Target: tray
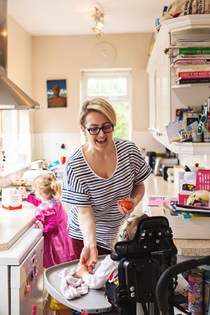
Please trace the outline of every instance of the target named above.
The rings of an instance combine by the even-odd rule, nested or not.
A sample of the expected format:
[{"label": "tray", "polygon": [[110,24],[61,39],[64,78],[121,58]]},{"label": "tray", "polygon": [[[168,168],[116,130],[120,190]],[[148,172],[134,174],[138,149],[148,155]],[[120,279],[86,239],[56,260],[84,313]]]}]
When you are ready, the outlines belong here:
[{"label": "tray", "polygon": [[[70,308],[80,312],[95,313],[101,313],[110,311],[112,309],[112,305],[109,303],[105,297],[105,289],[100,289],[95,290],[90,288],[87,294],[73,300],[68,300],[61,294],[60,289],[60,280],[59,273],[65,268],[70,266],[75,268],[80,260],[75,260],[70,262],[60,264],[49,268],[44,271],[44,281],[45,287],[49,294],[61,303]],[[100,262],[105,256],[100,256],[96,269]]]}]

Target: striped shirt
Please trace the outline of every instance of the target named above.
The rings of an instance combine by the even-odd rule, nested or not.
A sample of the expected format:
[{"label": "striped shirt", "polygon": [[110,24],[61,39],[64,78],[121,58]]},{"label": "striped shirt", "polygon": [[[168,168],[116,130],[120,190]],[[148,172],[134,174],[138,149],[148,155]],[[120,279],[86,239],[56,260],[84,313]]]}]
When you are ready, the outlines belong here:
[{"label": "striped shirt", "polygon": [[117,158],[116,169],[110,178],[102,178],[95,174],[85,160],[82,150],[82,146],[70,157],[66,164],[63,181],[62,202],[66,203],[71,205],[69,216],[70,233],[72,238],[82,240],[83,238],[79,227],[77,206],[85,207],[86,206],[92,206],[94,213],[96,228],[96,241],[99,246],[110,249],[112,245],[119,227],[125,215],[121,214],[118,209],[117,202],[126,197],[130,197],[134,185],[137,185],[144,181],[151,173],[151,169],[135,144],[127,140],[113,139],[116,148]]}]

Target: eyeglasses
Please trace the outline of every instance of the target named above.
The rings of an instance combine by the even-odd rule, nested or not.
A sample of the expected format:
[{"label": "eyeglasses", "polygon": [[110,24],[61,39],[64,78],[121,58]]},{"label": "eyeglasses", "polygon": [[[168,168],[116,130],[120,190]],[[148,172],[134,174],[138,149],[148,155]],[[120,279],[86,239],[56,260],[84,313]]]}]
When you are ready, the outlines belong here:
[{"label": "eyeglasses", "polygon": [[197,129],[197,134],[199,135],[203,133],[203,131],[204,125],[203,125],[207,120],[207,119],[206,115],[203,114],[200,118],[199,123]]},{"label": "eyeglasses", "polygon": [[97,127],[87,128],[84,124],[83,126],[89,133],[91,135],[97,135],[99,134],[101,130],[105,133],[111,133],[113,131],[114,127],[113,125],[109,124],[110,125],[105,125],[101,127]]}]

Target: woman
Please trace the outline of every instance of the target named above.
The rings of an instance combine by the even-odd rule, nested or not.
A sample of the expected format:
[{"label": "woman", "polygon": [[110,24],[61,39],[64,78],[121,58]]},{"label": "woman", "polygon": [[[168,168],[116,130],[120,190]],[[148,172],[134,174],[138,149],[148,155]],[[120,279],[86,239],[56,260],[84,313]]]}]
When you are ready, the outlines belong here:
[{"label": "woman", "polygon": [[[116,115],[112,106],[105,100],[101,98],[85,101],[80,112],[80,124],[82,132],[88,141],[75,152],[69,159],[66,164],[63,185],[62,202],[71,204],[69,219],[70,228],[73,245],[76,257],[80,259],[80,263],[86,265],[91,270],[96,264],[98,255],[110,254],[111,247],[123,218],[129,213],[133,211],[142,198],[145,190],[143,181],[150,175],[151,169],[146,163],[143,157],[135,144],[129,141],[113,138],[113,132],[116,125]],[[132,203],[132,208],[128,211],[120,201],[124,198],[128,198]]]}]

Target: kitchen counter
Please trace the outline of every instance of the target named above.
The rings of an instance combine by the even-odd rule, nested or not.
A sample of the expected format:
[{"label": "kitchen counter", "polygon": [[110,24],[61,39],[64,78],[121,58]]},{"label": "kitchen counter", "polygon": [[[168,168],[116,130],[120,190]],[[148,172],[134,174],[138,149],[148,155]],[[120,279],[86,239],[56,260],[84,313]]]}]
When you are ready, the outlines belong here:
[{"label": "kitchen counter", "polygon": [[27,202],[23,202],[23,206],[22,209],[18,210],[7,210],[0,207],[0,251],[4,251],[10,248],[26,230],[32,226],[35,220],[35,207],[31,204]]},{"label": "kitchen counter", "polygon": [[[148,215],[157,216],[164,215],[163,208],[161,207],[148,207],[148,196],[155,196],[176,197],[178,196],[178,192],[174,184],[175,183],[169,183],[160,176],[156,176],[151,174],[145,182],[145,188],[146,192],[144,198],[140,204],[140,206],[144,213],[145,211]],[[174,242],[177,248],[178,254],[179,256],[196,257],[200,257],[210,255],[210,240],[206,240],[188,239],[190,240],[182,239],[175,239],[174,237]]]}]

